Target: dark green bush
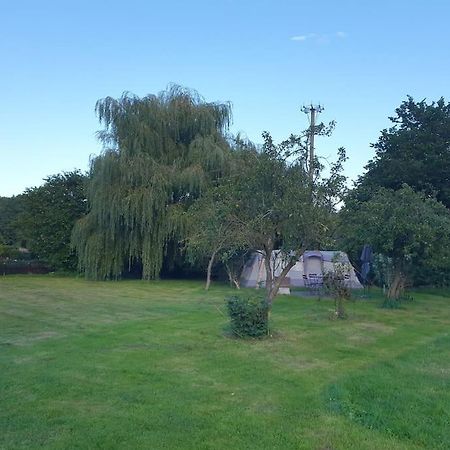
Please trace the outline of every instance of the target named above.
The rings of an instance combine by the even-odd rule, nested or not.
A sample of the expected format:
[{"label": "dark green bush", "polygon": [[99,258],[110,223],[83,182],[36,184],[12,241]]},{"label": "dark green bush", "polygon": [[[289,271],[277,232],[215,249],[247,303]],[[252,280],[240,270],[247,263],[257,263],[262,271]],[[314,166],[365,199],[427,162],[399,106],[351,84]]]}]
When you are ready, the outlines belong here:
[{"label": "dark green bush", "polygon": [[269,306],[265,298],[261,296],[253,294],[241,294],[232,296],[225,298],[230,319],[231,329],[234,334],[239,337],[260,337],[269,334],[269,321],[268,316],[269,310]]}]

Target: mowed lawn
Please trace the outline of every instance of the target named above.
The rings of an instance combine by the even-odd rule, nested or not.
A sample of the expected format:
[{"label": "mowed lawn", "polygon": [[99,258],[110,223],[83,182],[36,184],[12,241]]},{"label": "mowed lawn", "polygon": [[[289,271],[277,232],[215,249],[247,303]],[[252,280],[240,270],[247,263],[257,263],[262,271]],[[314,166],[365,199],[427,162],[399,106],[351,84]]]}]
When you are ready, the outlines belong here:
[{"label": "mowed lawn", "polygon": [[272,312],[274,335],[270,339],[243,341],[226,337],[227,320],[223,297],[234,291],[225,286],[215,285],[207,294],[199,282],[163,281],[88,282],[82,279],[41,276],[0,276],[0,448],[91,449],[371,449],[450,449],[450,291],[415,292],[413,301],[400,310],[379,309],[380,297],[348,303],[349,318],[344,321],[329,320],[333,301],[284,296],[277,299]]}]

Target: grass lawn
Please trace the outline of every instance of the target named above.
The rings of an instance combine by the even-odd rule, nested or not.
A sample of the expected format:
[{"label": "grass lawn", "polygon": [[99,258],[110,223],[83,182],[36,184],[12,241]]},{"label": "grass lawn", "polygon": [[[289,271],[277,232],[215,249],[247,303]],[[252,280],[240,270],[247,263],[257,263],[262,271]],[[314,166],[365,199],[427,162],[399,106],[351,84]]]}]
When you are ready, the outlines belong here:
[{"label": "grass lawn", "polygon": [[216,284],[207,294],[199,282],[163,281],[87,282],[81,279],[46,276],[0,276],[0,448],[89,449],[93,448],[152,449],[450,449],[450,291],[426,291],[413,293],[414,300],[399,311],[378,309],[379,297],[348,303],[349,320],[331,321],[332,300],[283,296],[276,300],[272,315],[275,336],[261,341],[242,341],[225,337],[224,328],[227,323],[223,299],[232,290]]}]

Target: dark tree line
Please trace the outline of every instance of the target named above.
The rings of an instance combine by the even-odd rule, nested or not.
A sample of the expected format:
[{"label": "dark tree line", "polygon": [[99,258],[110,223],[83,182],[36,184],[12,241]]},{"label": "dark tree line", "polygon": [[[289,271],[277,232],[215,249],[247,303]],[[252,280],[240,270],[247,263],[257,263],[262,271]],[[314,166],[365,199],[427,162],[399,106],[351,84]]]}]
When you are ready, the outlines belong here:
[{"label": "dark tree line", "polygon": [[[85,191],[86,176],[76,170],[46,177],[42,186],[27,189],[19,196],[0,202],[4,204],[7,214],[1,214],[0,231],[3,244],[8,244],[10,248],[25,247],[32,252],[32,256],[45,261],[52,269],[59,270],[74,271],[77,267],[77,257],[71,245],[71,237],[72,229],[76,221],[87,213],[87,203]],[[16,251],[13,256],[19,257]]]}]

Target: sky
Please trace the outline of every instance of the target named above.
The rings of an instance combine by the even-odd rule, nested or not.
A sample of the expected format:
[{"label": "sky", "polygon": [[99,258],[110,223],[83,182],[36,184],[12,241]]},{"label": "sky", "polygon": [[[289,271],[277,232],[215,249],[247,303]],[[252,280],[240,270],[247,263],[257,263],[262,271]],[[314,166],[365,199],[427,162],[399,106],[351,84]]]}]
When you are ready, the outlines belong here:
[{"label": "sky", "polygon": [[409,94],[416,100],[449,99],[450,59],[450,3],[446,0],[380,0],[368,2],[344,0],[302,1],[237,0],[95,1],[46,1],[0,0],[0,196],[18,195],[27,188],[40,185],[47,176],[76,169],[88,170],[90,159],[102,151],[95,134],[100,128],[94,109],[96,101],[107,96],[118,97],[126,90],[140,96],[158,93],[172,83],[195,89],[208,101],[231,101],[233,108],[232,133],[240,132],[260,144],[262,131],[268,130],[277,141],[307,128],[308,120],[300,107],[311,103],[324,105],[324,110],[318,118],[324,121],[336,120],[337,124],[333,137],[316,139],[317,155],[332,159],[338,147],[345,146],[349,159],[344,172],[353,181],[375,153],[370,145],[390,123],[388,118]]}]

